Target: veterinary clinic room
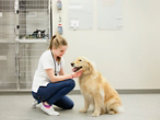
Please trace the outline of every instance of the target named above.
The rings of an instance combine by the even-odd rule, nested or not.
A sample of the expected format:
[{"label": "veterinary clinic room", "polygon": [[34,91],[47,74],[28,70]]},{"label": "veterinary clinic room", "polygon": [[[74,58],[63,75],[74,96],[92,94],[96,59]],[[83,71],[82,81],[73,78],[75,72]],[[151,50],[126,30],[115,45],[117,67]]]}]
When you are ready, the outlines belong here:
[{"label": "veterinary clinic room", "polygon": [[0,120],[160,120],[160,29],[160,0],[0,0]]}]

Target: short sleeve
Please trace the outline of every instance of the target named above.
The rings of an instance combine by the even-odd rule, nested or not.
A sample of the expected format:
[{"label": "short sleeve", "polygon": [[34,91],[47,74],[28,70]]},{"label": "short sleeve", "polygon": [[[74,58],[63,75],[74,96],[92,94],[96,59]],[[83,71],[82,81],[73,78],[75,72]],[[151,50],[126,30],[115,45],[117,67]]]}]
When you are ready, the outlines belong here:
[{"label": "short sleeve", "polygon": [[54,67],[53,60],[50,54],[49,53],[51,52],[46,52],[48,53],[43,54],[41,58],[41,62],[42,66],[43,69],[47,69],[52,68],[53,70]]}]

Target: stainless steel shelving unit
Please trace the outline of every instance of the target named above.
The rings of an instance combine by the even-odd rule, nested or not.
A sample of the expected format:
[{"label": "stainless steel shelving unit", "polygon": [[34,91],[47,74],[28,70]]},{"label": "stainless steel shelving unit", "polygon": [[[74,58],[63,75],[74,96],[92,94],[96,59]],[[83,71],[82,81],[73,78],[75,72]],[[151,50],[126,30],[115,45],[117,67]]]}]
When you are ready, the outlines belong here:
[{"label": "stainless steel shelving unit", "polygon": [[[48,42],[50,38],[51,34],[51,26],[50,22],[51,16],[51,0],[0,0],[0,69],[1,67],[0,74],[0,91],[7,90],[30,90],[31,88],[34,73],[37,66],[38,60],[41,54],[48,46]],[[45,30],[45,34],[39,36],[40,33],[34,34],[33,34],[37,29],[40,30]]]}]

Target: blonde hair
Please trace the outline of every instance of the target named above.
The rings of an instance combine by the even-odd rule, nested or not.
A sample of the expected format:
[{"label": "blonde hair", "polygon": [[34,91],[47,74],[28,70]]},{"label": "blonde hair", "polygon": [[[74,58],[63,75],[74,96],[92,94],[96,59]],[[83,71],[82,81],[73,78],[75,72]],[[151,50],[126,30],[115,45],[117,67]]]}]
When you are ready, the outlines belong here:
[{"label": "blonde hair", "polygon": [[50,51],[52,48],[56,49],[60,47],[61,46],[67,46],[68,44],[66,40],[60,35],[57,33],[56,35],[52,36],[51,40],[50,41],[49,47]]}]

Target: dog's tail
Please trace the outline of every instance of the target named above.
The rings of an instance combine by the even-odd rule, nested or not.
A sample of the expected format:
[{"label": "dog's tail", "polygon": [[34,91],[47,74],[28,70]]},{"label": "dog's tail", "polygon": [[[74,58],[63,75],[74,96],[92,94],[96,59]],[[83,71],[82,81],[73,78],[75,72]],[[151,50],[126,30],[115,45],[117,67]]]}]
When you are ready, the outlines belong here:
[{"label": "dog's tail", "polygon": [[117,101],[115,100],[117,99],[111,99],[107,102],[107,106],[105,107],[107,107],[107,111],[111,114],[120,113],[124,112],[124,107]]},{"label": "dog's tail", "polygon": [[109,115],[110,114],[123,113],[124,111],[124,107],[123,106],[118,104],[114,104],[113,106],[112,104],[108,110]]},{"label": "dog's tail", "polygon": [[121,104],[121,106],[115,106],[114,108],[117,113],[123,113],[124,112],[124,108]]}]

